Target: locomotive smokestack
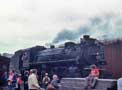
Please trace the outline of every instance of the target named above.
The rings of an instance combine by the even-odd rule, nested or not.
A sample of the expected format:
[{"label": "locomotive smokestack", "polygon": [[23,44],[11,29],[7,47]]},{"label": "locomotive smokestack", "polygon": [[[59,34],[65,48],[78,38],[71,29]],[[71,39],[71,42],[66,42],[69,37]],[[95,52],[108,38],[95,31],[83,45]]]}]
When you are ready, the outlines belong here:
[{"label": "locomotive smokestack", "polygon": [[50,48],[53,49],[56,47],[53,45],[51,45]]},{"label": "locomotive smokestack", "polygon": [[88,40],[90,37],[90,35],[85,35],[84,34],[83,39]]}]

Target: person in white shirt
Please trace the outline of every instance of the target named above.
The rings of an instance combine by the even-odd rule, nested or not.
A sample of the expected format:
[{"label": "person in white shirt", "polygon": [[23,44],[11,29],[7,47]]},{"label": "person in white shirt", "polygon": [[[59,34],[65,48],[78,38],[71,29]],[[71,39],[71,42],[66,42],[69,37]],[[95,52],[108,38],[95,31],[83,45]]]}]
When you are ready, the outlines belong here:
[{"label": "person in white shirt", "polygon": [[117,81],[117,90],[122,90],[122,78],[119,78]]},{"label": "person in white shirt", "polygon": [[34,70],[30,70],[30,74],[28,78],[28,84],[29,90],[36,90],[40,89],[40,86],[39,86],[36,74],[36,71]]}]

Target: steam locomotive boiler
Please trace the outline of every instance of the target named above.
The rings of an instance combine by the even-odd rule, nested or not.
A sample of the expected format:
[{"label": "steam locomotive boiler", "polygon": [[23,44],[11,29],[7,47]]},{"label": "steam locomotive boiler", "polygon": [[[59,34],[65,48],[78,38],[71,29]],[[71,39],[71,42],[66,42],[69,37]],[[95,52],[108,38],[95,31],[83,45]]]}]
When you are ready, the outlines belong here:
[{"label": "steam locomotive boiler", "polygon": [[[38,70],[38,73],[43,74],[48,71],[49,75],[55,74],[54,73],[59,75],[61,77],[77,77],[82,76],[83,73],[82,72],[83,69],[88,67],[93,64],[95,64],[99,67],[106,64],[106,62],[104,58],[104,45],[99,41],[95,39],[91,38],[87,35],[85,35],[82,39],[81,37],[80,43],[77,44],[73,42],[66,42],[63,47],[56,48],[55,46],[51,46],[51,48],[39,47],[39,45],[37,50],[37,47],[29,48],[30,49],[21,50],[15,53],[16,54],[12,57],[15,59],[16,57],[18,60],[19,68],[17,65],[17,69],[20,70],[29,69],[33,68]],[[14,65],[15,61],[15,60],[11,60],[13,63]],[[11,62],[11,66],[12,68],[12,64]],[[16,61],[17,63],[17,60]]]}]

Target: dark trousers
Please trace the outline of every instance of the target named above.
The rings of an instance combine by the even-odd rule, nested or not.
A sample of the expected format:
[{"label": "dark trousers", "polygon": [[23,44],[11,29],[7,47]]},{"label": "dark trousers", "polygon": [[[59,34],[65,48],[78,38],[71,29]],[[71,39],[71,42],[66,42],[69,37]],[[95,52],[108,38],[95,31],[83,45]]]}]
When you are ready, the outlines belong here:
[{"label": "dark trousers", "polygon": [[21,88],[19,84],[18,83],[18,88],[14,89],[17,90],[21,90]]},{"label": "dark trousers", "polygon": [[11,86],[13,85],[8,85],[8,90],[15,90],[15,87]]},{"label": "dark trousers", "polygon": [[24,90],[28,90],[28,84],[24,84]]}]

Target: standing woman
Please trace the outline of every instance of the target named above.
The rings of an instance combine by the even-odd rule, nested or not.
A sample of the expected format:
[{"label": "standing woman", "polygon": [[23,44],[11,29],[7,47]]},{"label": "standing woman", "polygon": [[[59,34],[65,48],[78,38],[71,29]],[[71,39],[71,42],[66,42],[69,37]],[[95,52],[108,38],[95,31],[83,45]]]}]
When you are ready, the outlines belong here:
[{"label": "standing woman", "polygon": [[15,74],[13,70],[10,70],[8,78],[8,90],[15,90],[17,79]]}]

